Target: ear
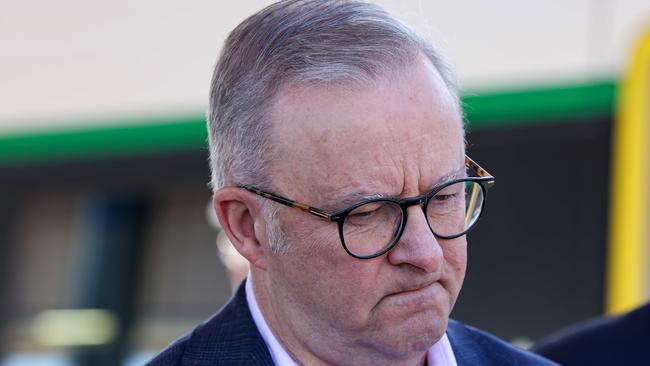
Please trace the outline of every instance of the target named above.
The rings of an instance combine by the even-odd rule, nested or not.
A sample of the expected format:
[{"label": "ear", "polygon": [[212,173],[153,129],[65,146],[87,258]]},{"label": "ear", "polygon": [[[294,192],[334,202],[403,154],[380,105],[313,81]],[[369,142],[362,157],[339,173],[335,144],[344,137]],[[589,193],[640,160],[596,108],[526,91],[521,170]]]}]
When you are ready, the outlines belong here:
[{"label": "ear", "polygon": [[265,248],[266,239],[259,237],[258,233],[262,233],[266,232],[266,223],[265,218],[262,214],[260,206],[252,193],[236,187],[223,187],[213,194],[213,205],[218,219],[225,233],[237,251],[253,265],[263,270],[266,270],[268,261],[266,257],[269,253]]}]

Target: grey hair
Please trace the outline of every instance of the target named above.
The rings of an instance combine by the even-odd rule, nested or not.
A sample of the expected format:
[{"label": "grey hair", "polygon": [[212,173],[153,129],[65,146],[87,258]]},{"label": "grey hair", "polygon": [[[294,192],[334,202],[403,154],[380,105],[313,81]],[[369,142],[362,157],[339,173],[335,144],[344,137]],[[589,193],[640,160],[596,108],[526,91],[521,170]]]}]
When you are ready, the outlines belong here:
[{"label": "grey hair", "polygon": [[[440,74],[452,95],[458,100],[456,84],[447,65],[440,55],[426,40],[381,7],[364,1],[318,0],[287,0],[273,4],[246,19],[232,31],[226,40],[212,77],[208,115],[209,144],[212,175],[211,186],[215,190],[226,185],[251,184],[263,188],[269,185],[268,171],[273,158],[271,123],[268,111],[279,88],[288,84],[305,85],[333,85],[362,87],[395,70],[402,68],[423,55],[427,57]],[[264,204],[269,215],[273,214],[271,205]]]}]

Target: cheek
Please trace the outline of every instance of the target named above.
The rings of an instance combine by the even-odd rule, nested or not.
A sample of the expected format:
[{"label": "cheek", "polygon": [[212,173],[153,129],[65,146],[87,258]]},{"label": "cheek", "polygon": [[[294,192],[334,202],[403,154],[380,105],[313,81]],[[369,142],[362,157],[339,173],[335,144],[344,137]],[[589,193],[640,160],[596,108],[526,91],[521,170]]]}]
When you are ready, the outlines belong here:
[{"label": "cheek", "polygon": [[445,245],[444,250],[444,255],[448,270],[451,272],[449,276],[456,284],[460,288],[466,272],[467,256],[467,242],[464,236],[460,238],[455,239]]},{"label": "cheek", "polygon": [[289,251],[286,256],[278,258],[276,263],[285,278],[291,283],[286,290],[296,294],[301,293],[300,296],[295,296],[293,301],[300,302],[314,313],[318,313],[342,329],[360,327],[367,319],[377,297],[377,278],[379,270],[378,261],[370,260],[359,260],[347,255],[340,241],[337,224],[316,221],[300,222],[285,222],[296,227],[288,232],[292,232],[288,239]]},{"label": "cheek", "polygon": [[[302,255],[319,255],[323,260],[328,261],[338,260],[345,253],[339,238],[338,224],[334,222],[330,222],[313,217],[306,218],[302,217],[302,220],[294,220],[291,226],[285,226],[285,232],[291,233],[292,248]],[[296,212],[302,216],[307,215],[300,212]]]}]

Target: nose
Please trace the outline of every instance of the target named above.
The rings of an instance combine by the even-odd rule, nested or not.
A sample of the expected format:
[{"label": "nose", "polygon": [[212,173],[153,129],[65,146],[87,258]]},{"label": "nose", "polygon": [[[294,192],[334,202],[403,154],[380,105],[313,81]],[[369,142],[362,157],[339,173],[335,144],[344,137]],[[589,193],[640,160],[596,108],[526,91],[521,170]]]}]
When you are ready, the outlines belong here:
[{"label": "nose", "polygon": [[408,264],[426,273],[432,273],[441,270],[444,259],[443,250],[438,241],[431,231],[422,210],[421,206],[417,205],[408,208],[408,220],[399,241],[393,249],[388,253],[387,257],[390,263],[397,266],[398,265]]}]

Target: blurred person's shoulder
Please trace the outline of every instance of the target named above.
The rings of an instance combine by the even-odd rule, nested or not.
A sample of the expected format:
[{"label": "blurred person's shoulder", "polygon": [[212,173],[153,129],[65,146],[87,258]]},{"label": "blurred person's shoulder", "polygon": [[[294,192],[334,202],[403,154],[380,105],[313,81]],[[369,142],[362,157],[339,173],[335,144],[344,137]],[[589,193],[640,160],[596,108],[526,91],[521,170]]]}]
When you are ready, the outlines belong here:
[{"label": "blurred person's shoulder", "polygon": [[246,300],[244,285],[241,284],[235,295],[217,313],[190,332],[173,342],[145,365],[150,366],[166,366],[190,364],[195,365],[272,365],[272,359],[264,341],[256,327],[248,308]]},{"label": "blurred person's shoulder", "polygon": [[556,365],[555,363],[540,356],[513,346],[498,338],[488,333],[453,320],[449,318],[449,324],[447,329],[447,333],[455,356],[459,365]]},{"label": "blurred person's shoulder", "polygon": [[548,336],[533,347],[533,351],[557,362],[569,365],[575,364],[606,365],[616,364],[635,365],[647,365],[649,357],[648,349],[648,339],[650,339],[650,302],[638,308],[620,316],[604,316],[585,321],[561,330]]}]

